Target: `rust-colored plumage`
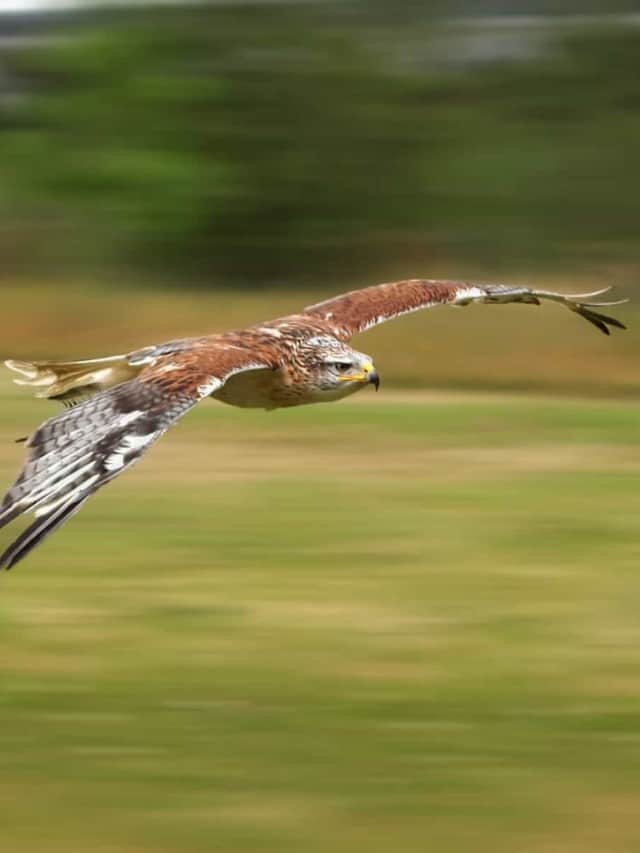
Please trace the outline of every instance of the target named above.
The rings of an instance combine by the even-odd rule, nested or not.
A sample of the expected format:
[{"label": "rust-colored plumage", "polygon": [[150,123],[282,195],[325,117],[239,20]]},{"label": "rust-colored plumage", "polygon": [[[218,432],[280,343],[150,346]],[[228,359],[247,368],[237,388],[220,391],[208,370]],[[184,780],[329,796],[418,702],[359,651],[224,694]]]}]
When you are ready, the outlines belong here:
[{"label": "rust-colored plumage", "polygon": [[372,383],[377,389],[379,380],[371,358],[349,347],[350,337],[379,323],[413,311],[442,304],[466,305],[472,302],[538,304],[542,299],[561,303],[608,335],[610,327],[625,328],[619,321],[593,309],[618,303],[592,302],[601,292],[574,296],[505,285],[489,285],[416,279],[380,285],[351,292],[306,308],[302,312],[237,331],[149,346],[123,356],[66,363],[6,361],[7,366],[22,376],[15,382],[36,387],[38,396],[61,400],[70,410],[45,422],[28,440],[29,455],[20,474],[0,505],[0,529],[20,515],[32,513],[35,521],[0,555],[0,568],[10,568],[75,513],[93,493],[133,465],[164,432],[198,402],[208,396],[231,405],[271,409],[339,399]]}]

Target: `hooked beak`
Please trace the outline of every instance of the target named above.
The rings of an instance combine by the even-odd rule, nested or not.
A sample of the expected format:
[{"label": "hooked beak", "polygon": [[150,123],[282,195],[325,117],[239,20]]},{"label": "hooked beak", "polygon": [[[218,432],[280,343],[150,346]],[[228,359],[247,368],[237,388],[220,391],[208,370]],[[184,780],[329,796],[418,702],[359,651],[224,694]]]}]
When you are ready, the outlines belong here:
[{"label": "hooked beak", "polygon": [[371,362],[366,362],[362,368],[362,372],[356,375],[351,375],[338,377],[339,381],[346,382],[360,382],[364,384],[373,384],[377,392],[380,385],[380,380],[379,375]]},{"label": "hooked beak", "polygon": [[370,361],[364,364],[361,379],[364,383],[373,384],[377,392],[380,385],[380,380],[378,372]]}]

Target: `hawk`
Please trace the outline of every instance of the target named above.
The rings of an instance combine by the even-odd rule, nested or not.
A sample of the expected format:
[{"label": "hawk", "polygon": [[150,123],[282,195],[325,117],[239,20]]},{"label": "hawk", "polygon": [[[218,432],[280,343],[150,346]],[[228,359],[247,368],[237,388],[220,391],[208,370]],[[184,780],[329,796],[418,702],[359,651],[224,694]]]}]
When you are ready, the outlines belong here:
[{"label": "hawk", "polygon": [[521,303],[538,305],[544,299],[562,304],[608,335],[609,327],[626,328],[618,320],[593,309],[621,303],[591,301],[607,289],[586,294],[568,295],[516,286],[414,279],[359,289],[308,307],[298,313],[239,330],[149,346],[125,355],[74,362],[30,362],[7,360],[5,365],[22,376],[15,382],[37,388],[37,396],[61,400],[69,410],[44,422],[27,441],[28,455],[21,473],[0,504],[0,529],[23,514],[33,514],[31,525],[0,555],[0,568],[9,569],[78,511],[92,494],[132,466],[176,421],[202,400],[210,397],[233,406],[271,409],[338,400],[372,384],[378,390],[379,377],[371,357],[350,347],[351,336],[400,315],[443,304],[465,306],[471,303]]}]

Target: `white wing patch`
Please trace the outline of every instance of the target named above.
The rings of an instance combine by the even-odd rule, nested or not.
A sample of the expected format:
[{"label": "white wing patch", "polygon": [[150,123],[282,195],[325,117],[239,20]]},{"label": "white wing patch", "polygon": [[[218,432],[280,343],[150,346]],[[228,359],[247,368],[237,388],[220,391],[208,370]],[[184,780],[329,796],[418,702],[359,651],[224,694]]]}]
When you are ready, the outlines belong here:
[{"label": "white wing patch", "polygon": [[111,472],[117,471],[124,467],[130,455],[140,451],[155,440],[159,434],[158,432],[153,432],[145,435],[139,435],[133,434],[125,436],[120,443],[109,456],[105,459],[104,464],[105,469]]},{"label": "white wing patch", "polygon": [[135,410],[126,414],[120,415],[117,421],[116,426],[120,428],[126,426],[136,420],[145,413],[139,410]]},{"label": "white wing patch", "polygon": [[486,296],[486,290],[476,286],[472,286],[459,289],[452,304],[458,306],[464,306],[477,299],[480,299]]}]

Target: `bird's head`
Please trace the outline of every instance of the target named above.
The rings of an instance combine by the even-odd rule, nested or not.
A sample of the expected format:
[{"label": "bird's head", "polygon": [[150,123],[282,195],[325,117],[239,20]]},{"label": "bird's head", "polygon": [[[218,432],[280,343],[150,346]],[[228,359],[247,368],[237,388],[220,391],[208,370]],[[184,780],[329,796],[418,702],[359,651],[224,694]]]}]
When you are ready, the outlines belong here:
[{"label": "bird's head", "polygon": [[355,350],[334,338],[328,337],[319,337],[310,339],[305,356],[310,375],[310,383],[313,387],[313,394],[315,402],[334,400],[347,396],[369,385],[373,385],[378,391],[380,380],[371,357]]}]

